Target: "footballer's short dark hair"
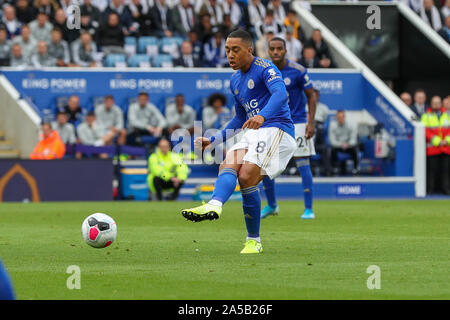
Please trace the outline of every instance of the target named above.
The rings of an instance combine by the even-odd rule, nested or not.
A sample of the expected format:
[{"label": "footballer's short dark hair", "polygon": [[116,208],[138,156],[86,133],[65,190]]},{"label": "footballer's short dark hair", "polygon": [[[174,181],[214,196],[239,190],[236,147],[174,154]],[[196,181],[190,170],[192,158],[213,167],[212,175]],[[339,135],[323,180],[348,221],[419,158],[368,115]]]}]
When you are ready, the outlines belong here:
[{"label": "footballer's short dark hair", "polygon": [[269,46],[271,42],[275,41],[279,41],[283,43],[283,46],[286,50],[286,42],[283,38],[279,37],[273,37],[269,42]]},{"label": "footballer's short dark hair", "polygon": [[227,38],[238,38],[242,39],[242,41],[250,47],[252,46],[253,40],[251,34],[246,31],[241,29],[237,29],[229,34]]}]

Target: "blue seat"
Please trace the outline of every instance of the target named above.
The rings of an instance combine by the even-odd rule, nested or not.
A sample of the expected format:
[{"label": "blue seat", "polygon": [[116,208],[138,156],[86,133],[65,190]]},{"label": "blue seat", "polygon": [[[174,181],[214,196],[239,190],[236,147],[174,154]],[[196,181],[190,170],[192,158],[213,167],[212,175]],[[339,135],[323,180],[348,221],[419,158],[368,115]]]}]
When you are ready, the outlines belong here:
[{"label": "blue seat", "polygon": [[132,37],[128,36],[126,37],[125,38],[125,45],[135,45],[135,46],[137,45],[137,41],[135,37]]},{"label": "blue seat", "polygon": [[110,54],[106,56],[106,58],[104,64],[105,67],[115,67],[117,63],[126,63],[126,55],[122,54]]},{"label": "blue seat", "polygon": [[128,55],[132,55],[136,53],[137,49],[137,40],[135,37],[127,36],[129,37],[125,37],[124,46],[125,51]]},{"label": "blue seat", "polygon": [[137,54],[130,56],[128,60],[128,66],[131,67],[139,67],[142,65],[140,64],[148,63],[150,66],[150,56],[146,54]]},{"label": "blue seat", "polygon": [[178,58],[180,55],[180,44],[178,38],[169,38],[167,37],[162,39],[160,43],[160,53],[164,54],[168,54],[172,56],[174,58]]},{"label": "blue seat", "polygon": [[173,67],[173,59],[171,55],[167,54],[159,54],[153,58],[153,63],[151,64],[155,67],[164,67],[168,68]]},{"label": "blue seat", "polygon": [[149,36],[143,36],[138,39],[137,44],[138,53],[142,53],[147,54],[151,56],[157,55],[159,52],[159,42],[158,38]]}]

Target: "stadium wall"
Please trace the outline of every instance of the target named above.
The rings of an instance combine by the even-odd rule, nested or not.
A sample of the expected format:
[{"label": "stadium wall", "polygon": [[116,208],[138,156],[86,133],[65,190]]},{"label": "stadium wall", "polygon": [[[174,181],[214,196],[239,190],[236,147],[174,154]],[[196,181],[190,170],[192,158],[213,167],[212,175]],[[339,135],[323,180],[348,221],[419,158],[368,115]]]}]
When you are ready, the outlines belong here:
[{"label": "stadium wall", "polygon": [[71,159],[65,159],[63,160],[0,160],[0,202],[8,202],[13,201],[17,202],[63,201],[109,201],[113,199],[113,190],[112,186],[113,176],[113,169],[112,160],[87,159],[82,161]]}]

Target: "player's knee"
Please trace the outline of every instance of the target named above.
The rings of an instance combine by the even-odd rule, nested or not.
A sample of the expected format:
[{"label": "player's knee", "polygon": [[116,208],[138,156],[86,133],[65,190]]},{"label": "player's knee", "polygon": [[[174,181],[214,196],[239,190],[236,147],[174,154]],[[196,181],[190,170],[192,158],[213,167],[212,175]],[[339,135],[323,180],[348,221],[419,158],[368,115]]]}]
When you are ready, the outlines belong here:
[{"label": "player's knee", "polygon": [[245,170],[240,170],[238,177],[239,183],[242,189],[243,188],[249,187],[255,185],[253,179],[254,181],[254,178],[249,171]]}]

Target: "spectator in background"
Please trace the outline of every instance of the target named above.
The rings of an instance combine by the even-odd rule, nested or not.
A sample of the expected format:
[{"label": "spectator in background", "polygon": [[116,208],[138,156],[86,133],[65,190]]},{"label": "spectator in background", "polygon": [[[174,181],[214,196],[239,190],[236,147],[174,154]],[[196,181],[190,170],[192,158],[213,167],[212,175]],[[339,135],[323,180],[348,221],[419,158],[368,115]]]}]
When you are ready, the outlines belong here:
[{"label": "spectator in background", "polygon": [[29,59],[23,56],[22,52],[22,48],[20,44],[16,43],[12,45],[12,46],[9,64],[11,67],[24,68],[30,66],[30,64]]},{"label": "spectator in background", "polygon": [[319,59],[316,55],[316,52],[313,46],[307,45],[305,45],[303,49],[303,53],[299,63],[307,68],[319,68],[321,67]]},{"label": "spectator in background", "polygon": [[296,38],[293,35],[293,28],[294,27],[290,26],[286,28],[286,40],[285,38],[286,46],[286,58],[292,61],[298,62],[301,58],[302,52],[302,45],[300,41]]},{"label": "spectator in background", "polygon": [[444,162],[445,156],[443,156],[445,147],[449,145],[441,126],[441,117],[443,116],[444,110],[442,107],[442,102],[440,96],[433,96],[431,100],[430,108],[422,115],[421,120],[425,127],[427,148],[426,150],[427,158],[427,193],[432,194],[437,192],[437,186],[440,179],[444,191],[448,186],[445,185],[447,179],[441,179],[444,172],[441,172],[446,165]]},{"label": "spectator in background", "polygon": [[20,36],[16,36],[13,40],[13,44],[18,44],[21,46],[22,50],[22,55],[24,56],[25,60],[29,61],[36,50],[37,42],[31,34],[30,29],[28,25],[23,25],[21,30],[21,34]]},{"label": "spectator in background", "polygon": [[450,0],[446,0],[444,5],[442,6],[441,11],[442,17],[445,19],[450,16]]},{"label": "spectator in background", "polygon": [[51,21],[54,21],[55,14],[56,12],[60,7],[57,0],[34,0],[33,5],[36,9],[37,12],[43,12],[49,16]]},{"label": "spectator in background", "polygon": [[109,24],[111,14],[113,13],[117,14],[118,20],[117,24],[121,26],[124,30],[125,35],[136,32],[136,24],[133,23],[133,18],[132,13],[129,7],[124,0],[110,0],[107,8],[103,11],[101,24],[105,25]]},{"label": "spectator in background", "polygon": [[437,32],[449,43],[450,43],[450,15],[449,15],[445,18],[444,22],[444,26]]},{"label": "spectator in background", "polygon": [[188,33],[194,29],[196,22],[196,15],[194,9],[189,0],[180,0],[179,4],[175,6],[172,10],[172,20],[175,33],[183,37],[187,36]]},{"label": "spectator in background", "polygon": [[412,98],[412,97],[408,92],[404,92],[400,94],[400,98],[414,113],[414,118],[413,116],[412,120],[419,120],[419,118],[415,111],[414,109],[413,111]]},{"label": "spectator in background", "polygon": [[261,58],[265,59],[269,59],[270,58],[268,54],[269,43],[271,39],[275,36],[274,32],[275,31],[271,29],[267,29],[266,32],[263,37],[259,38],[256,42],[255,47],[256,55]]},{"label": "spectator in background", "polygon": [[253,27],[264,22],[264,18],[266,15],[266,7],[262,4],[261,0],[250,0],[248,4],[248,11],[250,23]]},{"label": "spectator in background", "polygon": [[201,61],[203,54],[202,49],[203,51],[203,47],[202,44],[199,40],[198,38],[198,34],[194,31],[192,31],[188,33],[188,41],[191,43],[192,47],[192,54],[195,60]]},{"label": "spectator in background", "polygon": [[172,20],[172,13],[165,0],[155,0],[155,4],[150,11],[151,16],[153,21],[155,25],[155,31],[157,36],[162,37],[173,37],[174,24]]},{"label": "spectator in background", "polygon": [[[90,111],[86,116],[84,121],[77,127],[77,133],[80,143],[84,145],[90,146],[94,146],[98,147],[107,145],[112,143],[113,137],[112,135],[103,136],[102,128],[97,124],[96,120],[96,116],[94,111]],[[103,159],[108,158],[108,154],[103,153],[98,156]],[[76,158],[81,158],[82,154],[77,151]]]},{"label": "spectator in background", "polygon": [[223,21],[223,10],[221,6],[217,0],[204,0],[203,5],[201,6],[198,14],[201,16],[205,14],[209,14],[211,23],[213,26],[218,27]]},{"label": "spectator in background", "polygon": [[443,104],[444,108],[442,114],[440,118],[440,126],[443,134],[443,138],[446,142],[443,142],[443,153],[442,176],[443,180],[442,184],[443,190],[445,194],[450,195],[450,95],[443,100]]},{"label": "spectator in background", "polygon": [[149,157],[148,164],[148,169],[149,173],[147,182],[152,195],[155,195],[157,200],[161,201],[163,199],[162,195],[164,190],[172,190],[169,196],[167,196],[166,200],[177,200],[180,190],[187,178],[188,174],[188,166],[184,163],[181,155],[173,152],[171,150],[170,142],[164,138],[159,141],[157,150]]},{"label": "spectator in background", "polygon": [[51,40],[48,46],[48,52],[50,56],[56,59],[56,65],[60,67],[65,67],[71,65],[69,47],[66,41],[62,39],[62,33],[60,29],[54,28],[51,33]]},{"label": "spectator in background", "polygon": [[80,8],[80,12],[81,16],[89,16],[92,23],[95,24],[95,27],[98,28],[100,24],[101,18],[101,12],[99,8],[92,3],[92,0],[84,0],[84,2],[81,6]]},{"label": "spectator in background", "polygon": [[142,136],[152,136],[159,139],[162,136],[163,132],[167,125],[167,121],[155,105],[150,103],[148,94],[144,92],[139,93],[137,102],[130,104],[128,111],[128,120],[129,140],[134,144],[142,144],[141,139]]},{"label": "spectator in background", "polygon": [[235,0],[224,0],[222,4],[223,12],[223,20],[222,24],[223,24],[225,20],[225,16],[227,16],[230,18],[231,26],[232,29],[237,27],[240,25],[242,18],[242,12],[239,5],[237,4]]},{"label": "spectator in background", "polygon": [[196,25],[195,31],[197,34],[198,39],[202,44],[202,45],[208,41],[213,35],[217,28],[213,28],[213,26],[211,23],[211,16],[208,14],[203,14],[201,17],[200,15],[199,24]]},{"label": "spectator in background", "polygon": [[407,106],[411,108],[412,104],[412,99],[411,95],[407,92],[404,92],[400,94],[400,98]]},{"label": "spectator in background", "polygon": [[80,34],[80,30],[76,29],[78,28],[71,28],[70,30],[67,24],[67,17],[64,10],[60,8],[56,10],[53,23],[54,27],[58,27],[62,32],[63,36],[63,39],[69,44],[70,44],[74,41],[79,38]]},{"label": "spectator in background", "polygon": [[41,12],[40,11],[37,15],[36,19],[32,21],[29,25],[31,32],[32,35],[36,41],[43,41],[50,42],[51,36],[51,32],[53,29],[53,25],[48,21],[48,17],[45,13]]},{"label": "spectator in background", "polygon": [[30,2],[27,0],[18,0],[16,4],[16,16],[19,21],[23,24],[27,24],[31,22],[31,21],[35,19],[37,11],[36,8],[32,7]]},{"label": "spectator in background", "polygon": [[75,130],[74,126],[70,123],[68,121],[68,114],[63,111],[59,111],[61,112],[58,112],[56,117],[56,121],[52,123],[52,128],[58,132],[61,139],[63,143],[67,145],[67,144],[71,145],[76,143],[76,139]]},{"label": "spectator in background", "polygon": [[[331,121],[328,132],[329,141],[331,146],[331,159],[333,167],[333,170],[336,174],[338,171],[337,167],[338,163],[338,152],[350,154],[354,163],[354,169],[352,170],[352,174],[355,175],[358,173],[359,167],[358,146],[357,141],[357,132],[355,128],[345,122],[345,112],[342,110],[338,110],[336,117],[337,121]],[[346,174],[346,164],[344,160],[341,164],[341,174]]]},{"label": "spectator in background", "polygon": [[420,11],[420,16],[423,21],[432,27],[435,31],[439,31],[442,27],[442,18],[439,11],[434,4],[434,0],[423,0],[423,5]]},{"label": "spectator in background", "polygon": [[220,129],[224,128],[226,124],[230,121],[232,117],[232,113],[226,106],[226,97],[221,93],[213,93],[208,99],[208,105],[203,108],[202,115],[203,127],[206,131],[206,129]]},{"label": "spectator in background", "polygon": [[223,37],[221,32],[217,31],[212,38],[204,44],[204,50],[203,48],[204,58],[204,66],[209,67],[223,67],[228,66],[228,60],[226,55],[225,46],[225,40]]},{"label": "spectator in background", "polygon": [[109,54],[114,53],[124,54],[124,42],[125,36],[120,23],[118,14],[114,12],[111,12],[108,17],[107,22],[102,25],[99,30],[99,38],[100,44],[105,55]]},{"label": "spectator in background", "polygon": [[182,128],[188,130],[190,134],[193,134],[194,128],[194,122],[196,118],[196,113],[194,109],[190,106],[185,103],[185,98],[183,94],[177,94],[175,97],[175,103],[170,104],[166,107],[165,114],[167,120],[168,128],[168,133],[171,134],[176,130]]},{"label": "spectator in background", "polygon": [[269,30],[273,31],[275,35],[279,35],[284,34],[285,30],[283,23],[281,23],[276,20],[275,19],[273,10],[267,10],[266,15],[263,22],[256,25],[255,24],[255,29],[256,37],[259,39]]},{"label": "spectator in background", "polygon": [[192,45],[190,41],[186,40],[181,45],[181,54],[179,58],[178,59],[174,59],[174,66],[176,67],[178,66],[191,68],[194,67],[200,67],[201,65],[200,60],[193,55],[193,50]]},{"label": "spectator in background", "polygon": [[115,105],[114,98],[112,95],[107,95],[104,100],[104,103],[99,105],[95,107],[95,114],[97,119],[97,123],[100,128],[102,132],[101,135],[102,137],[111,135],[113,138],[117,137],[117,141],[119,145],[124,145],[126,142],[126,131],[124,128],[124,118],[123,113],[119,106]]},{"label": "spectator in background", "polygon": [[31,159],[36,160],[47,160],[60,159],[64,157],[65,151],[65,146],[58,133],[56,130],[53,130],[51,124],[45,121],[41,126],[42,133],[40,140],[34,149],[30,156]]},{"label": "spectator in background", "polygon": [[8,66],[10,62],[10,57],[12,46],[12,42],[7,37],[7,32],[4,26],[0,26],[0,66]]},{"label": "spectator in background", "polygon": [[80,21],[80,31],[81,33],[86,32],[88,32],[92,37],[95,42],[99,41],[98,40],[98,31],[99,25],[96,21],[92,21],[90,16],[89,15],[81,14]]},{"label": "spectator in background", "polygon": [[31,61],[32,65],[36,68],[49,67],[56,67],[57,59],[49,55],[47,42],[42,40],[38,42],[37,49],[37,53],[36,53],[31,57]]},{"label": "spectator in background", "polygon": [[284,24],[286,28],[291,27],[293,28],[293,37],[299,40],[303,45],[306,40],[305,35],[305,34],[302,28],[301,27],[297,14],[295,10],[289,10],[286,17],[284,21]]},{"label": "spectator in background", "polygon": [[417,116],[420,120],[421,117],[426,111],[428,107],[426,103],[426,94],[424,90],[422,89],[417,89],[414,94],[414,103],[411,107],[412,110]]},{"label": "spectator in background", "polygon": [[[328,119],[329,112],[329,108],[327,105],[320,101],[320,91],[314,87],[314,90],[316,97],[315,127],[314,144],[316,152],[322,155],[321,160],[321,167],[326,169],[324,171],[329,171],[330,164],[329,163],[329,157],[326,156],[327,151],[326,142],[326,138],[325,125]],[[306,109],[308,113],[308,105],[306,105]]]},{"label": "spectator in background", "polygon": [[2,23],[5,27],[7,31],[8,37],[8,39],[13,39],[20,34],[21,30],[22,24],[16,17],[16,12],[15,8],[11,5],[7,5],[3,7],[3,12]]},{"label": "spectator in background", "polygon": [[308,45],[314,47],[316,53],[315,54],[316,56],[319,60],[320,67],[325,68],[333,67],[331,59],[331,54],[330,54],[328,46],[323,40],[321,32],[319,29],[314,29],[312,33],[312,37],[311,38],[304,46]]},{"label": "spectator in background", "polygon": [[71,95],[68,100],[67,105],[59,109],[59,111],[65,112],[68,116],[68,121],[76,127],[82,122],[83,118],[83,111],[80,105],[80,98],[76,95]]},{"label": "spectator in background", "polygon": [[231,20],[231,18],[229,14],[225,14],[223,18],[223,23],[220,25],[219,30],[222,34],[225,40],[227,38],[230,33],[236,29]]},{"label": "spectator in background", "polygon": [[94,67],[97,65],[95,59],[95,55],[97,51],[97,47],[90,34],[90,33],[85,31],[81,35],[79,39],[73,42],[71,48],[72,52],[73,62],[77,65],[83,67]]},{"label": "spectator in background", "polygon": [[270,1],[267,6],[267,7],[269,10],[273,10],[275,19],[278,22],[282,24],[284,23],[286,16],[286,12],[284,7],[282,4],[281,0],[270,0]]}]

